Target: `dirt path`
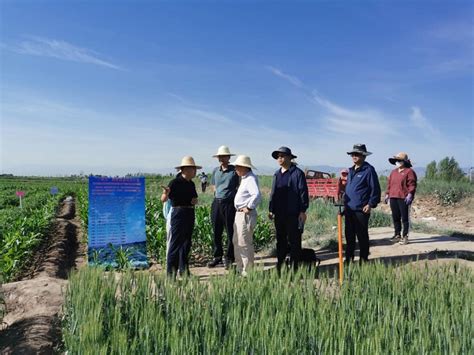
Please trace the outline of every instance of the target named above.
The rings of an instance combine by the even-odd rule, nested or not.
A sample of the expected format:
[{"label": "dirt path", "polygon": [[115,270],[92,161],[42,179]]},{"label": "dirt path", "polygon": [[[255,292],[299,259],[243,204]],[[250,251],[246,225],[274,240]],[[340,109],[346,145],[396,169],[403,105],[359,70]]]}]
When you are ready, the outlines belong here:
[{"label": "dirt path", "polygon": [[[403,264],[426,260],[433,261],[433,263],[442,263],[455,260],[474,269],[474,240],[462,237],[444,236],[440,234],[432,233],[420,233],[414,232],[410,233],[410,243],[404,246],[389,241],[393,233],[393,228],[383,227],[370,229],[369,233],[371,242],[370,259],[377,259],[386,262],[393,262]],[[336,273],[339,261],[337,252],[323,249],[316,249],[316,254],[321,260],[321,265],[319,269]],[[214,275],[223,275],[227,273],[222,266],[212,269],[205,267],[196,267],[191,269],[191,273],[205,280]],[[256,266],[265,269],[275,267],[276,263],[276,258],[261,256],[256,256]],[[356,252],[356,262],[358,258],[358,249]]]},{"label": "dirt path", "polygon": [[60,333],[60,321],[58,316],[64,301],[64,292],[67,282],[66,278],[70,270],[83,264],[85,259],[85,246],[77,242],[81,240],[80,221],[76,217],[74,199],[66,200],[62,202],[58,216],[52,227],[49,237],[43,244],[33,258],[34,262],[23,275],[20,281],[4,284],[2,288],[5,297],[7,314],[4,318],[3,328],[0,332],[0,354],[52,354],[59,344],[61,338]]},{"label": "dirt path", "polygon": [[[370,240],[370,254],[369,259],[376,260],[380,260],[387,263],[393,263],[406,264],[414,262],[427,260],[436,262],[452,261],[456,259],[461,263],[474,269],[474,242],[467,238],[461,237],[445,236],[441,234],[432,233],[410,232],[409,244],[405,245],[400,245],[389,240],[393,234],[393,229],[390,227],[382,227],[380,228],[373,228],[369,230]],[[326,252],[322,250],[318,255],[322,260],[321,267],[330,269],[338,264],[338,252]],[[356,251],[356,262],[358,258],[358,251]]]}]

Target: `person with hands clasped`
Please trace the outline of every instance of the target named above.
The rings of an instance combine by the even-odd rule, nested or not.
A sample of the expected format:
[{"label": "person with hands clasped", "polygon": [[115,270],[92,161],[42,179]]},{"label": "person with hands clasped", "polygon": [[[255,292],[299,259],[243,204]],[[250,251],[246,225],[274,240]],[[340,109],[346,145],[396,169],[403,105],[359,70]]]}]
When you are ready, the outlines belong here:
[{"label": "person with hands clasped", "polygon": [[261,200],[261,194],[259,188],[258,179],[252,170],[253,166],[250,157],[243,155],[239,155],[234,163],[236,173],[241,179],[241,181],[234,199],[234,204],[236,211],[233,229],[234,233],[233,238],[234,254],[238,272],[245,276],[254,263],[254,256],[253,235],[257,222],[257,213],[256,209]]},{"label": "person with hands clasped", "polygon": [[301,257],[302,243],[302,234],[306,220],[306,211],[309,206],[309,200],[308,189],[304,172],[296,166],[292,160],[296,158],[288,147],[281,147],[272,152],[272,156],[278,163],[280,167],[273,175],[272,187],[270,196],[269,209],[269,218],[274,220],[276,230],[277,246],[277,269],[280,270],[281,266],[285,260],[288,253],[290,253],[290,261],[296,268]]},{"label": "person with hands clasped", "polygon": [[169,241],[167,248],[167,274],[172,277],[176,277],[176,273],[185,274],[189,274],[188,260],[191,247],[191,239],[194,227],[195,219],[195,212],[194,207],[198,201],[198,197],[193,179],[196,175],[196,170],[202,168],[196,165],[194,159],[189,156],[185,156],[177,168],[179,172],[176,176],[163,191],[161,198],[162,203],[171,200],[171,210],[169,213],[170,218]]},{"label": "person with hands clasped", "polygon": [[[239,184],[239,178],[233,165],[229,164],[231,156],[236,154],[231,154],[230,149],[226,146],[220,146],[217,152],[213,157],[217,158],[219,163],[219,167],[215,168],[212,174],[211,183],[214,190],[214,198],[211,207],[211,219],[213,230],[213,258],[208,264],[208,268],[214,268],[224,262],[224,266],[227,270],[231,266],[235,258],[234,257],[233,243],[232,239],[234,234],[233,228],[236,211],[234,205],[234,200]],[[223,232],[225,228],[227,236],[226,248],[224,248],[223,241]]]},{"label": "person with hands clasped", "polygon": [[385,199],[385,203],[389,203],[392,213],[392,218],[395,231],[391,241],[404,245],[408,244],[409,222],[409,211],[415,195],[417,184],[417,176],[414,170],[410,168],[413,167],[406,153],[401,152],[387,160],[392,164],[397,166],[391,173],[388,179]]},{"label": "person with hands clasped", "polygon": [[372,153],[367,151],[365,144],[355,144],[352,150],[346,153],[352,157],[353,165],[349,170],[344,198],[345,212],[345,231],[346,241],[345,262],[348,263],[354,260],[355,244],[356,235],[359,242],[360,252],[360,262],[368,261],[369,251],[369,241],[368,226],[371,209],[376,207],[380,201],[381,194],[381,190],[377,174],[373,166],[366,162],[366,157]]}]

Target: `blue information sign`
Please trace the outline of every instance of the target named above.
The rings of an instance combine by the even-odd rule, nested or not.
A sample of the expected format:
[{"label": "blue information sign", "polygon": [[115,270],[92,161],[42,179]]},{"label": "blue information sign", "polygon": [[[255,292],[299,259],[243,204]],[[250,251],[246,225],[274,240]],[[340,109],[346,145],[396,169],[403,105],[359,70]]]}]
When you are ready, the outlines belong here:
[{"label": "blue information sign", "polygon": [[58,194],[59,190],[58,187],[54,186],[50,188],[50,191],[51,195],[55,195]]},{"label": "blue information sign", "polygon": [[125,256],[132,267],[147,267],[145,219],[145,177],[135,178],[119,178],[97,177],[90,176],[89,181],[89,186],[88,251],[89,263],[115,267],[123,266]]}]

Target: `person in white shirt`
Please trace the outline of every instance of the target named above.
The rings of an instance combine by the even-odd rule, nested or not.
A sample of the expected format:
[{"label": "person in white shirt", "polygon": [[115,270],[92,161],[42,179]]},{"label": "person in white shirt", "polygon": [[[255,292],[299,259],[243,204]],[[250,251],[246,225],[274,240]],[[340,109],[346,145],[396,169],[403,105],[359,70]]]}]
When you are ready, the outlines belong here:
[{"label": "person in white shirt", "polygon": [[257,176],[252,171],[253,166],[249,157],[244,155],[239,155],[233,164],[235,168],[237,175],[241,178],[241,182],[234,200],[234,204],[236,209],[236,213],[234,223],[234,232],[233,239],[235,260],[237,265],[237,269],[243,276],[247,275],[248,270],[254,265],[254,258],[253,233],[257,223],[257,213],[256,209],[261,200],[261,194],[259,189]]}]

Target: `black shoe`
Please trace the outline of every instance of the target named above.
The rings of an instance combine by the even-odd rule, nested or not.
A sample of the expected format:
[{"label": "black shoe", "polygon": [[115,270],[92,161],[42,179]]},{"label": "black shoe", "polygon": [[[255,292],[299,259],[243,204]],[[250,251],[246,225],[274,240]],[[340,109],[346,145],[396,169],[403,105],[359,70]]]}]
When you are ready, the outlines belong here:
[{"label": "black shoe", "polygon": [[224,261],[224,268],[227,270],[229,270],[232,265],[232,263],[233,263],[231,259],[225,258]]},{"label": "black shoe", "polygon": [[215,258],[209,262],[207,266],[210,268],[213,268],[219,265],[220,264],[222,264],[222,258]]}]

